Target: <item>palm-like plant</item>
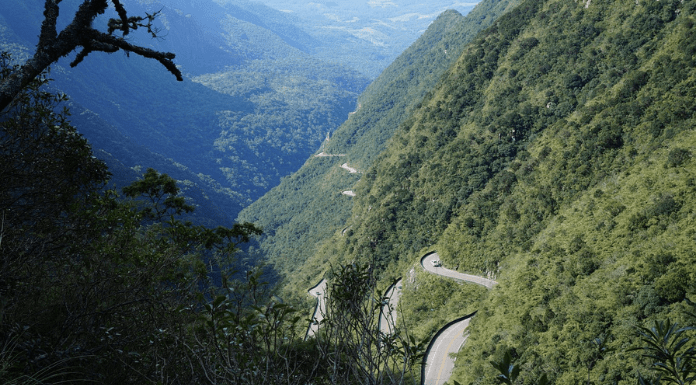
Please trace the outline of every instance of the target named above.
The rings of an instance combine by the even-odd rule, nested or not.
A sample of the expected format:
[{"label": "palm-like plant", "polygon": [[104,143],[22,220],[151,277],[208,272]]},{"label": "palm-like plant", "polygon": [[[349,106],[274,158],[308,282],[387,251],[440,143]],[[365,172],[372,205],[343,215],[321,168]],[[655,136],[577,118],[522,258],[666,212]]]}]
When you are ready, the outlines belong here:
[{"label": "palm-like plant", "polygon": [[643,346],[631,350],[643,350],[643,356],[654,361],[652,367],[660,375],[660,380],[668,383],[682,385],[696,383],[696,369],[693,362],[696,351],[685,332],[695,329],[691,327],[680,328],[677,323],[672,323],[669,319],[665,321],[656,321],[652,328],[639,327],[639,332]]}]

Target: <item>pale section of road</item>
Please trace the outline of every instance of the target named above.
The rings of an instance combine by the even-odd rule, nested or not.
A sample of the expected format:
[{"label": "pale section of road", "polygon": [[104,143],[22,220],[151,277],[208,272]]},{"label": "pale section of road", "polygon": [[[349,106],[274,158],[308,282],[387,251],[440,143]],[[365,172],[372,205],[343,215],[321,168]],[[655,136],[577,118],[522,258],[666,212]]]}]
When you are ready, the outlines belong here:
[{"label": "pale section of road", "polygon": [[424,269],[435,274],[455,279],[482,285],[490,289],[498,283],[496,281],[478,276],[460,273],[456,271],[447,269],[443,267],[438,267],[433,265],[432,261],[437,260],[439,261],[439,255],[436,253],[431,253],[422,258],[421,262]]},{"label": "pale section of road", "polygon": [[323,320],[326,313],[326,298],[327,282],[324,278],[318,285],[308,290],[309,294],[317,298],[317,303],[312,319],[305,338],[306,339],[314,336],[318,330],[319,326],[319,323]]},{"label": "pale section of road", "polygon": [[348,163],[345,163],[341,165],[341,169],[342,168],[346,170],[350,172],[348,173],[357,173],[358,171],[354,168],[348,166]]},{"label": "pale section of road", "polygon": [[397,317],[397,307],[402,291],[402,280],[400,279],[389,288],[385,294],[385,296],[388,300],[387,304],[383,305],[380,315],[379,326],[381,332],[388,335],[393,332],[393,325],[396,325]]},{"label": "pale section of road", "polygon": [[449,326],[438,336],[433,346],[426,359],[425,374],[425,378],[422,383],[425,385],[440,385],[446,382],[451,376],[454,366],[454,359],[450,357],[450,354],[457,353],[466,340],[467,336],[463,334],[469,323],[471,318],[467,318]]},{"label": "pale section of road", "polygon": [[[348,166],[348,163],[343,163],[340,167],[346,170],[351,174],[358,173],[358,171],[354,168]],[[343,191],[342,194],[347,195],[353,197],[357,196],[356,195],[352,190],[345,190],[347,191]]]}]

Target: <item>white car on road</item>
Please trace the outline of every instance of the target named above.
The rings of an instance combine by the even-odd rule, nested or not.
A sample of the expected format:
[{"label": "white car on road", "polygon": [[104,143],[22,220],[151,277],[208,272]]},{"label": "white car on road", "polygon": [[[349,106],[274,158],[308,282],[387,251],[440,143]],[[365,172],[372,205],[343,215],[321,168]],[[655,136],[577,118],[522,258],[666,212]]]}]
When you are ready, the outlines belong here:
[{"label": "white car on road", "polygon": [[431,261],[431,264],[435,267],[441,267],[441,263],[440,260],[435,259]]}]

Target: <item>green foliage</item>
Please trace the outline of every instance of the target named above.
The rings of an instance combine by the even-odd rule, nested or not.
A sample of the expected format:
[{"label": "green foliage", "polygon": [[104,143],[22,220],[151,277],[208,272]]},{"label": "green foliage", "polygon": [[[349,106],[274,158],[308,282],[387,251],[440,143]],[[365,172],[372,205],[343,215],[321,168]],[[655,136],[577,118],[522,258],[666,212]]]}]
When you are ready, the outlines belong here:
[{"label": "green foliage", "polygon": [[454,282],[454,280],[446,279],[424,271],[420,268],[416,267],[413,272],[409,272],[409,277],[403,285],[403,292],[400,300],[399,315],[410,327],[411,333],[418,338],[429,339],[442,327],[452,320],[472,313],[477,310],[476,306],[487,294],[487,289],[478,285]]},{"label": "green foliage", "polygon": [[261,281],[261,270],[257,269],[248,272],[243,280],[223,281],[224,290],[220,292],[211,292],[211,300],[203,305],[202,311],[194,309],[189,310],[197,319],[192,326],[191,336],[189,349],[195,352],[195,366],[207,383],[258,384],[303,383],[314,378],[325,369],[319,352],[309,344],[300,343],[304,321],[293,307],[284,303],[277,297],[269,299],[269,287]]},{"label": "green foliage", "polygon": [[373,267],[367,264],[354,263],[331,270],[327,301],[326,314],[319,331],[315,338],[320,351],[324,352],[327,368],[326,378],[320,379],[331,384],[393,384],[409,382],[417,383],[417,373],[427,346],[427,339],[415,339],[404,321],[392,325],[393,334],[387,335],[380,330],[379,319],[384,303],[384,299],[377,290],[377,278]]},{"label": "green foliage", "polygon": [[653,361],[651,368],[659,374],[660,382],[682,385],[696,382],[696,367],[694,361],[696,350],[690,342],[691,338],[685,335],[687,331],[693,330],[693,327],[679,328],[678,324],[667,319],[666,321],[656,321],[653,327],[649,328],[639,327],[640,339],[644,347],[632,349],[644,351],[643,356]]},{"label": "green foliage", "polygon": [[[510,351],[506,351],[500,361],[491,361],[490,363],[499,373],[496,378],[501,384],[514,385],[517,381],[520,371],[520,365],[515,364]],[[543,373],[535,384],[542,385],[546,385],[550,384],[546,373]]]},{"label": "green foliage", "polygon": [[[246,241],[260,230],[247,223],[228,228],[208,229],[177,220],[176,215],[192,209],[184,201],[174,179],[150,169],[143,179],[126,188],[128,196],[144,196],[148,202],[123,199],[116,191],[103,189],[109,175],[103,163],[92,156],[91,148],[67,121],[67,111],[54,113],[55,103],[65,99],[43,90],[46,80],[42,76],[23,91],[17,103],[0,118],[0,154],[3,164],[0,192],[0,260],[3,266],[0,276],[0,375],[5,383],[20,383],[94,381],[102,383],[140,382],[168,376],[187,376],[190,380],[201,375],[201,371],[185,372],[180,369],[192,359],[185,348],[199,310],[207,302],[205,294],[217,291],[216,276],[232,276],[233,260],[231,256],[240,241]],[[3,66],[1,76],[7,76],[14,68]]]},{"label": "green foliage", "polygon": [[[648,358],[652,361],[651,369],[659,375],[653,380],[644,378],[639,372],[638,377],[638,383],[642,385],[647,384],[658,384],[663,382],[683,385],[693,383],[696,379],[696,370],[694,366],[695,351],[690,337],[686,336],[686,332],[693,330],[693,327],[679,328],[678,324],[672,323],[669,319],[665,321],[655,321],[653,328],[636,327],[643,346],[629,349],[627,351],[643,351],[643,357]],[[491,361],[491,365],[500,373],[496,377],[500,383],[512,385],[516,382],[520,372],[520,366],[514,363],[510,350],[506,350],[500,361]],[[606,347],[606,339],[598,338],[592,342],[596,348],[595,356],[588,361],[588,373],[587,384],[591,383],[589,375],[592,366],[607,353],[614,349]],[[545,372],[539,379],[538,384],[548,384],[548,379]]]},{"label": "green foliage", "polygon": [[[636,383],[644,363],[624,350],[638,342],[634,326],[655,319],[678,319],[695,287],[694,210],[694,167],[690,157],[696,147],[694,104],[696,73],[691,46],[696,23],[693,4],[678,1],[585,3],[528,0],[478,35],[397,128],[385,148],[364,168],[362,178],[354,187],[353,210],[300,269],[317,275],[328,261],[368,260],[387,275],[405,275],[415,259],[429,249],[437,249],[445,266],[461,271],[495,277],[500,284],[486,296],[447,310],[453,314],[471,306],[479,310],[469,326],[470,336],[457,358],[453,379],[461,383],[495,384],[493,361],[500,362],[506,350],[514,347],[519,364],[518,382],[531,383],[545,373],[553,383]],[[413,298],[403,302],[404,313],[427,324],[427,316],[445,306],[434,297],[432,308]],[[310,273],[289,278],[297,291]],[[346,137],[357,143],[364,131],[356,130]],[[389,108],[370,113],[388,115]]]},{"label": "green foliage", "polygon": [[691,153],[689,150],[681,148],[675,148],[669,152],[667,161],[666,165],[669,167],[675,167],[680,166],[686,162],[691,158]]},{"label": "green foliage", "polygon": [[193,211],[193,207],[185,203],[185,199],[178,195],[178,188],[175,181],[166,175],[159,174],[156,170],[149,168],[141,180],[136,181],[123,189],[124,195],[130,198],[144,198],[147,202],[140,215],[143,219],[161,221],[164,216],[168,215],[172,216]]},{"label": "green foliage", "polygon": [[503,357],[500,361],[491,361],[491,365],[501,373],[496,377],[500,382],[504,384],[513,385],[516,381],[519,374],[519,366],[513,364],[511,355],[509,351],[506,351]]}]

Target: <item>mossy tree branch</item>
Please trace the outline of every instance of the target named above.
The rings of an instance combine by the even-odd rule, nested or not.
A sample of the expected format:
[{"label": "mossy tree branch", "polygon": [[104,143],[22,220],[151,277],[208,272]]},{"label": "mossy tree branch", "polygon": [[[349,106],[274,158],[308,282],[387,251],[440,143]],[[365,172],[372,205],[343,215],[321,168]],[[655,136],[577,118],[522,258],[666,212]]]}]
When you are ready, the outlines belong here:
[{"label": "mossy tree branch", "polygon": [[[144,17],[129,17],[124,7],[119,0],[111,0],[117,11],[119,18],[109,20],[108,32],[104,32],[94,29],[92,25],[95,18],[104,13],[108,7],[109,1],[105,0],[84,0],[75,15],[71,23],[59,33],[56,26],[56,22],[59,15],[59,5],[62,0],[45,0],[44,18],[36,51],[32,57],[10,76],[4,79],[0,86],[0,112],[10,105],[17,94],[44,70],[53,63],[81,47],[74,61],[70,63],[71,67],[76,67],[90,53],[96,51],[111,53],[121,50],[159,61],[180,81],[184,79],[172,60],[176,57],[173,53],[157,51],[129,43],[124,37],[132,30],[144,27],[153,37],[157,37],[157,33],[152,25],[158,13],[148,14]],[[122,36],[116,36],[119,31]]]}]

